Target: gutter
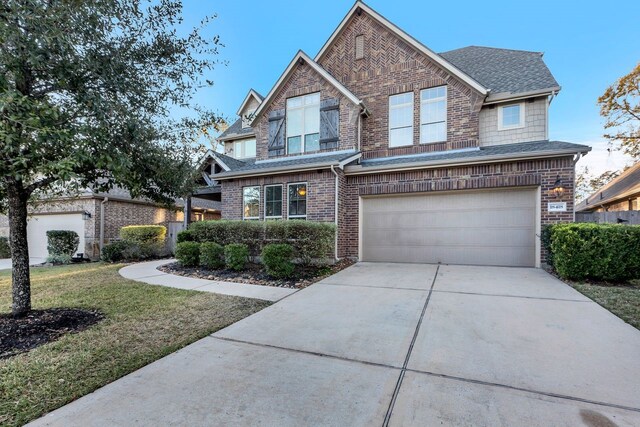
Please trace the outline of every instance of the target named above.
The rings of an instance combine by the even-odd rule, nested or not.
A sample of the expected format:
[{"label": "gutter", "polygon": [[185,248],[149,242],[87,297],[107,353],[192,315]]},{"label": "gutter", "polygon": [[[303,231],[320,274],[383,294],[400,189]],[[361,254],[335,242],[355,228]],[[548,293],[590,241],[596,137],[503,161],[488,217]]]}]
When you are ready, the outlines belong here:
[{"label": "gutter", "polygon": [[105,198],[101,201],[100,208],[100,219],[99,242],[99,246],[100,252],[101,254],[104,246],[104,240],[105,218],[105,206],[108,201],[109,201],[109,197],[103,197]]},{"label": "gutter", "polygon": [[551,95],[555,96],[561,89],[560,85],[555,87],[539,90],[517,93],[505,92],[492,94],[487,97],[483,105],[488,105],[508,101],[512,101],[530,98],[534,96],[541,96],[545,95],[547,96]]}]

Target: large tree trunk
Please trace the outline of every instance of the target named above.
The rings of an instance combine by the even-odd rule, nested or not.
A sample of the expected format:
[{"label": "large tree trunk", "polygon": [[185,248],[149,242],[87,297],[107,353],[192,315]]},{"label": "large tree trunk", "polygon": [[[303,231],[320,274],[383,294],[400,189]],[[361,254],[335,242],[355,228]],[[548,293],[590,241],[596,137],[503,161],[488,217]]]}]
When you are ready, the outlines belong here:
[{"label": "large tree trunk", "polygon": [[19,182],[14,185],[9,185],[7,189],[8,208],[8,212],[10,231],[10,241],[12,257],[12,313],[14,317],[22,316],[31,310],[30,278],[28,245],[27,234],[27,209],[28,195],[24,190]]}]

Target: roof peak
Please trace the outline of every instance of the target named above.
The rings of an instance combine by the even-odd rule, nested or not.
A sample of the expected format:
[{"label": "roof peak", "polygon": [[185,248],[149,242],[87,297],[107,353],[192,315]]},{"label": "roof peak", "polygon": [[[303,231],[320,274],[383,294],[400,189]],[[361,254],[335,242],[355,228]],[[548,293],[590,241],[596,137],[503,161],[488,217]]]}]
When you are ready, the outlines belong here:
[{"label": "roof peak", "polygon": [[515,52],[535,54],[542,56],[544,55],[544,52],[536,51],[532,51],[520,49],[504,48],[490,46],[471,45],[465,46],[458,48],[438,53],[440,55],[458,51],[466,49],[474,48],[487,49],[503,51]]}]

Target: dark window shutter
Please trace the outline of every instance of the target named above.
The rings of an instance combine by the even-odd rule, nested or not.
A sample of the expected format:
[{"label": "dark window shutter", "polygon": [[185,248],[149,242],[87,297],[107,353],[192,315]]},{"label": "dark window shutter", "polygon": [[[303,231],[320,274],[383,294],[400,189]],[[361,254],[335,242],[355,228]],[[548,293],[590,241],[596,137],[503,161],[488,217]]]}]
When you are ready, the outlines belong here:
[{"label": "dark window shutter", "polygon": [[320,110],[320,133],[319,137],[320,149],[323,150],[334,149],[338,147],[339,135],[339,100],[331,98],[321,101]]},{"label": "dark window shutter", "polygon": [[279,156],[285,154],[285,128],[284,124],[285,118],[285,109],[270,111],[268,119],[269,124],[268,145],[268,153],[269,157]]}]

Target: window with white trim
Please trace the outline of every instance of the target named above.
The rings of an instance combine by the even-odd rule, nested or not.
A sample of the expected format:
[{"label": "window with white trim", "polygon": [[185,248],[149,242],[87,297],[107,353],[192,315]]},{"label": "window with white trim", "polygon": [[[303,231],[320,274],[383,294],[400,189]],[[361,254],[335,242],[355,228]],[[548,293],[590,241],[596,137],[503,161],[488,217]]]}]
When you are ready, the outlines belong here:
[{"label": "window with white trim", "polygon": [[525,126],[525,107],[524,103],[518,103],[498,107],[498,130],[505,130],[521,128]]},{"label": "window with white trim", "polygon": [[252,220],[259,219],[260,192],[260,186],[253,186],[249,187],[243,187],[243,219],[248,220]]},{"label": "window with white trim", "polygon": [[411,145],[413,144],[413,92],[409,92],[400,94],[389,96],[389,147],[397,147]]},{"label": "window with white trim", "polygon": [[307,190],[307,183],[294,183],[292,184],[288,184],[288,218],[293,219],[306,219],[307,213],[307,206],[306,202]]},{"label": "window with white trim", "polygon": [[430,143],[447,141],[447,86],[440,86],[421,90],[420,95],[421,95],[420,116],[421,120],[420,139],[420,143]]},{"label": "window with white trim", "polygon": [[319,151],[320,147],[319,141],[320,119],[320,93],[315,93],[287,99],[286,108],[286,119],[287,153],[290,154]]},{"label": "window with white trim", "polygon": [[233,157],[238,159],[251,158],[256,158],[256,139],[248,139],[246,140],[235,141],[233,144],[232,150],[231,152]]},{"label": "window with white trim", "polygon": [[264,215],[265,219],[278,219],[282,218],[283,187],[280,183],[276,185],[265,185],[265,211]]}]

